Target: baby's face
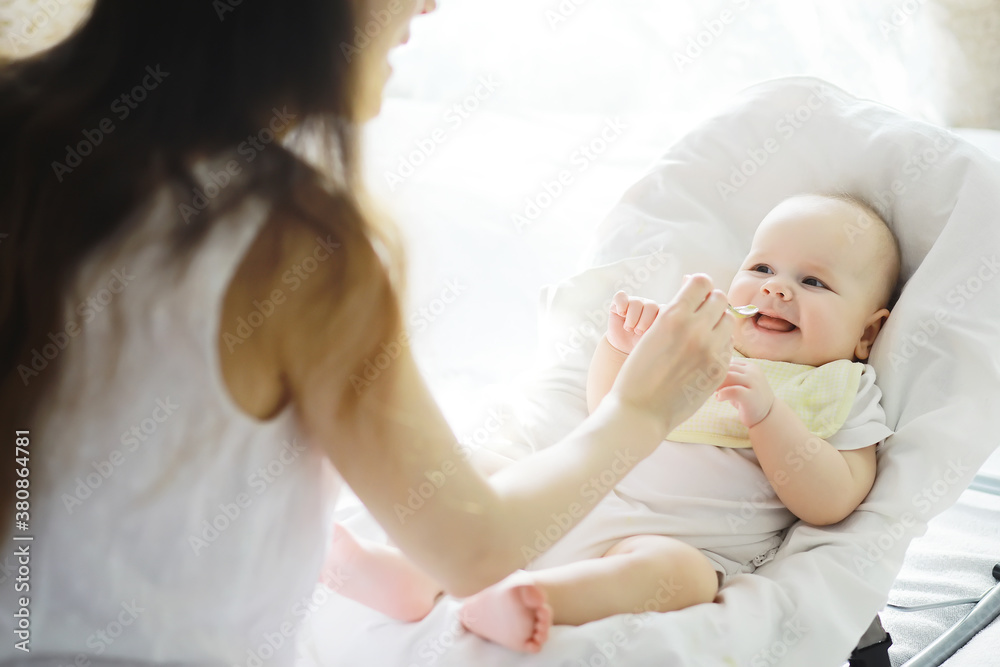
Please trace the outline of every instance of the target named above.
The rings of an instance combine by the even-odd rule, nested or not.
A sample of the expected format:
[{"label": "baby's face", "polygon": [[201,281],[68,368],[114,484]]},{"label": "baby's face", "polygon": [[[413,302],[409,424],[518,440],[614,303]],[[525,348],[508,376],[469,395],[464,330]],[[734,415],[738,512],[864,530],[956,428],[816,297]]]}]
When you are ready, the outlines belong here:
[{"label": "baby's face", "polygon": [[852,204],[841,200],[811,196],[794,198],[781,203],[766,216],[755,234],[751,249],[730,286],[727,298],[735,306],[754,304],[761,310],[759,315],[738,321],[733,336],[734,347],[745,356],[817,366],[839,359],[867,359],[871,344],[888,312],[879,303],[882,285],[874,284],[883,279],[884,272],[872,268],[879,254],[873,234],[851,234],[849,230],[857,228],[859,210]]}]

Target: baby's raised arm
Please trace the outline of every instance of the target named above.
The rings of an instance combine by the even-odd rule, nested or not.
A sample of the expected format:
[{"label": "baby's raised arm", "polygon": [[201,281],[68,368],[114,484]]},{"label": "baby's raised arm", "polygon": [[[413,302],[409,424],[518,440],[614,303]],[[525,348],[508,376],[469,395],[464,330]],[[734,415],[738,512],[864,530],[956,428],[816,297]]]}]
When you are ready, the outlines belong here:
[{"label": "baby's raised arm", "polygon": [[641,336],[654,321],[659,310],[658,304],[652,300],[640,297],[630,297],[623,291],[618,291],[612,298],[607,334],[599,342],[589,369],[586,389],[588,410],[591,414],[611,388],[622,366]]}]

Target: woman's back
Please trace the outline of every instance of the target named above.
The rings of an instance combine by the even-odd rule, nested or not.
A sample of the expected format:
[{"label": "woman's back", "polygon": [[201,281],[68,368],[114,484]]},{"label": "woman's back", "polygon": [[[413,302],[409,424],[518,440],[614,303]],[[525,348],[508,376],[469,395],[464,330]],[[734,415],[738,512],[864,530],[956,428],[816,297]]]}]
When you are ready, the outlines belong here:
[{"label": "woman's back", "polygon": [[[269,329],[278,324],[312,332],[318,315],[337,311],[339,299],[364,298],[372,313],[365,331],[321,340],[336,367],[361,359],[392,321],[395,304],[369,289],[385,272],[371,252],[366,218],[331,215],[336,190],[341,211],[356,213],[359,110],[377,90],[339,50],[358,24],[355,3],[323,0],[250,2],[220,13],[213,3],[95,0],[89,18],[67,39],[26,59],[0,65],[0,355],[3,360],[0,423],[12,430],[30,430],[30,509],[26,531],[14,526],[17,470],[13,456],[0,466],[3,532],[34,536],[30,548],[30,589],[15,588],[17,557],[0,558],[0,629],[13,632],[21,606],[29,610],[31,657],[59,653],[63,664],[77,664],[76,656],[240,664],[281,652],[290,663],[293,627],[306,610],[323,557],[323,465],[319,449],[341,438],[301,438],[302,412],[271,365]],[[346,249],[323,269],[341,279],[338,291],[313,280],[291,303],[271,304],[233,277],[249,249],[278,238],[284,248],[301,190],[322,190],[314,237],[343,240]],[[297,138],[315,153],[308,167],[290,146]],[[302,368],[322,361],[293,349]],[[26,657],[8,642],[0,657]],[[271,277],[251,265],[249,275],[265,282]],[[305,312],[314,326],[293,326]]]},{"label": "woman's back", "polygon": [[[219,218],[188,255],[176,257],[169,238],[176,228],[178,202],[163,188],[124,240],[107,243],[90,255],[63,300],[67,321],[78,324],[57,329],[30,368],[19,369],[29,384],[48,372],[57,373],[38,411],[31,437],[45,443],[45,456],[31,459],[31,486],[48,492],[32,495],[30,530],[30,591],[17,593],[9,582],[3,588],[4,610],[17,610],[17,596],[30,596],[32,654],[84,652],[137,659],[246,662],[247,646],[262,647],[260,657],[292,649],[291,624],[305,613],[323,554],[321,454],[298,435],[290,405],[269,421],[259,421],[241,412],[230,398],[220,371],[220,310],[232,275],[271,212],[266,204],[251,196]],[[234,347],[250,336],[270,306],[250,303],[241,321],[221,323]],[[3,657],[22,655],[8,644]],[[16,619],[5,613],[5,624],[11,627]]]}]

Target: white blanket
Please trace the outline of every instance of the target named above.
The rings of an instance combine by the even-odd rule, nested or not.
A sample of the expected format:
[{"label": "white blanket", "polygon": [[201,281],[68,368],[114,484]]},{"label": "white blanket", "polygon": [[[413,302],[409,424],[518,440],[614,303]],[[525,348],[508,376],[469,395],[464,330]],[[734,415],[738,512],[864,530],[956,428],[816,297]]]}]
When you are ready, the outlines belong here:
[{"label": "white blanket", "polygon": [[896,431],[880,451],[877,483],[860,509],[842,523],[822,529],[799,523],[791,529],[776,558],[752,575],[736,576],[721,592],[721,602],[662,615],[618,616],[576,628],[558,627],[540,655],[522,657],[458,630],[455,600],[445,600],[420,624],[395,623],[352,602],[322,593],[301,637],[304,665],[840,665],[887,597],[910,539],[925,532],[927,521],[951,505],[998,442],[989,420],[1000,405],[1000,223],[1000,164],[952,134],[808,78],[769,82],[748,90],[729,108],[676,143],[644,179],[630,189],[600,228],[588,254],[589,270],[542,292],[539,372],[520,387],[521,395],[505,408],[508,428],[497,436],[534,448],[546,447],[585,417],[584,384],[587,363],[604,326],[599,315],[618,286],[662,301],[671,297],[682,273],[705,271],[726,286],[763,214],[782,198],[798,192],[843,189],[863,195],[885,211],[900,241],[907,285],[872,353],[889,425]]}]

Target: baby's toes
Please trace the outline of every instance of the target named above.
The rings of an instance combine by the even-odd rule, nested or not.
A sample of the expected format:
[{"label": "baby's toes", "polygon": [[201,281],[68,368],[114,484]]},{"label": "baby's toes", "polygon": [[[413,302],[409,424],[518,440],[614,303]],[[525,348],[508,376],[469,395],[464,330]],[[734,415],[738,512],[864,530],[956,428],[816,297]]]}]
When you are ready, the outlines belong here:
[{"label": "baby's toes", "polygon": [[552,626],[553,612],[550,605],[545,604],[538,610],[538,614],[536,618],[534,639],[538,644],[540,648],[547,640]]}]

